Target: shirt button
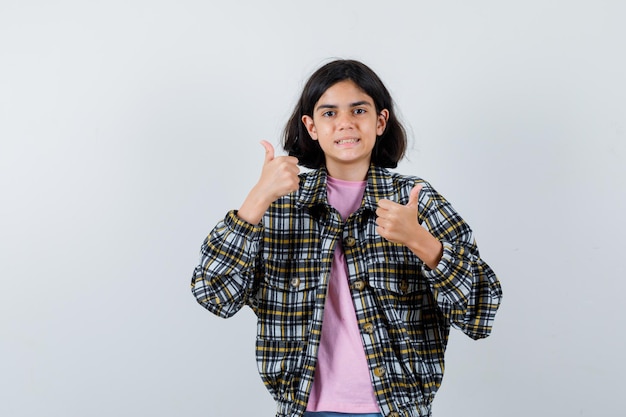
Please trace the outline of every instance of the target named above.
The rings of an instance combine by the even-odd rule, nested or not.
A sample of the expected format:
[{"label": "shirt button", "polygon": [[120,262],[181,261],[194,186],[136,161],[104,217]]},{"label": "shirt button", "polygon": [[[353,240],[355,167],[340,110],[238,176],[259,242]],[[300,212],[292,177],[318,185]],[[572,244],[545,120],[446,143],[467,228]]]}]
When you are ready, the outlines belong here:
[{"label": "shirt button", "polygon": [[367,334],[372,334],[374,331],[374,325],[371,323],[365,323],[362,328],[364,332],[369,333]]},{"label": "shirt button", "polygon": [[402,293],[406,293],[408,290],[409,289],[409,285],[408,280],[402,280],[400,283],[399,288]]},{"label": "shirt button", "polygon": [[399,413],[397,412],[392,412],[388,414],[388,417],[400,417]]},{"label": "shirt button", "polygon": [[290,285],[294,288],[298,288],[301,282],[300,278],[295,277],[290,280]]},{"label": "shirt button", "polygon": [[351,247],[355,246],[356,242],[356,240],[354,237],[350,236],[349,236],[344,239],[344,243],[345,247],[351,248]]},{"label": "shirt button", "polygon": [[386,371],[384,367],[381,366],[374,369],[374,375],[379,378],[381,378],[385,375]]},{"label": "shirt button", "polygon": [[362,291],[365,287],[365,282],[361,280],[356,280],[352,285],[352,286],[355,290]]}]

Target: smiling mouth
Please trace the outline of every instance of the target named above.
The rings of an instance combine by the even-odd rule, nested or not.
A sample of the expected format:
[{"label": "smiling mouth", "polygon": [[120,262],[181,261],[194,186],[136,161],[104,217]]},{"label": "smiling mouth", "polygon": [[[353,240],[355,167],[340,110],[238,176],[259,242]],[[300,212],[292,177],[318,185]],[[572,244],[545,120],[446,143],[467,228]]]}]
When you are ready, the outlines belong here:
[{"label": "smiling mouth", "polygon": [[336,141],[336,144],[340,145],[347,144],[356,143],[360,141],[358,138],[352,138],[350,139],[343,139]]}]

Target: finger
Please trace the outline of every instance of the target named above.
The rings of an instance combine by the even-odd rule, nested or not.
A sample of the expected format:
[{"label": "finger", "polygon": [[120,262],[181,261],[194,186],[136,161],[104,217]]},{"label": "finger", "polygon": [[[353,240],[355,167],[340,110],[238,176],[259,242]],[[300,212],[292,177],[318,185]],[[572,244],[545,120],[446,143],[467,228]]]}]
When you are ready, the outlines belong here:
[{"label": "finger", "polygon": [[418,202],[419,194],[422,189],[422,184],[417,184],[419,185],[414,186],[410,193],[409,200],[405,206],[416,207],[418,206]]},{"label": "finger", "polygon": [[384,228],[386,227],[388,222],[383,218],[381,217],[377,217],[375,223],[378,228],[386,229]]},{"label": "finger", "polygon": [[393,208],[397,203],[387,199],[380,199],[378,202],[378,207],[382,209],[387,210]]},{"label": "finger", "polygon": [[290,156],[278,156],[280,157],[275,157],[275,159],[279,159],[284,162],[287,166],[289,166],[298,171],[299,171],[298,165],[299,161],[296,157]]},{"label": "finger", "polygon": [[274,149],[272,144],[267,141],[263,140],[259,143],[265,148],[265,158],[264,162],[267,163],[273,160],[274,158]]},{"label": "finger", "polygon": [[[398,213],[395,207],[386,208],[380,206],[376,209],[375,213],[377,217],[377,218],[384,219],[392,219],[396,217]],[[402,207],[401,205],[400,208]]]},{"label": "finger", "polygon": [[380,236],[387,240],[389,240],[387,235],[386,230],[384,227],[379,226],[377,227],[376,228],[376,233]]},{"label": "finger", "polygon": [[291,156],[287,156],[288,160],[292,162],[293,165],[297,166],[299,163],[299,161],[297,157]]}]

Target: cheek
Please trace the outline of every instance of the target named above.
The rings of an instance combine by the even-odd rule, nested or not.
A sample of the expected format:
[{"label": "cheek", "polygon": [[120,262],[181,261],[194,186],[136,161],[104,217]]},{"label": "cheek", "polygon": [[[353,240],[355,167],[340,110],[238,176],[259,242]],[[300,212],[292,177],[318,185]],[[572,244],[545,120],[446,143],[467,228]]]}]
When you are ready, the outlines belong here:
[{"label": "cheek", "polygon": [[327,125],[319,125],[317,126],[316,127],[316,132],[318,136],[318,139],[323,139],[328,137],[332,137],[332,130],[331,126]]}]

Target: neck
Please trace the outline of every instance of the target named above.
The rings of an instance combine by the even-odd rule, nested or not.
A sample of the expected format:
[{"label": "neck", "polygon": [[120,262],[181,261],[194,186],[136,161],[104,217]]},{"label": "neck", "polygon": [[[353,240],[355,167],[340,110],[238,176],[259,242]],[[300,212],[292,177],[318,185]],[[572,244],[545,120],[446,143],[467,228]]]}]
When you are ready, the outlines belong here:
[{"label": "neck", "polygon": [[367,178],[367,174],[369,170],[369,163],[367,164],[351,165],[347,166],[343,165],[339,166],[327,163],[326,168],[329,176],[338,179],[346,181],[362,181]]}]

